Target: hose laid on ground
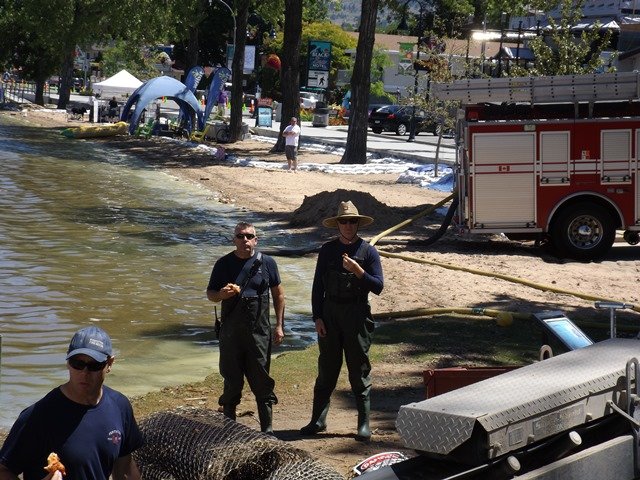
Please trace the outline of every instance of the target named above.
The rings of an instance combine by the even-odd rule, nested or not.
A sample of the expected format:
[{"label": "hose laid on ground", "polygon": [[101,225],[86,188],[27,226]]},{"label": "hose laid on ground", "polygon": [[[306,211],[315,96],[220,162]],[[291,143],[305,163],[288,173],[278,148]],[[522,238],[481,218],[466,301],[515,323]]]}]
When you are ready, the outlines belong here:
[{"label": "hose laid on ground", "polygon": [[[424,246],[432,244],[444,235],[457,208],[458,203],[456,190],[452,194],[439,202],[425,209],[406,220],[380,233],[368,242],[374,246],[379,239],[409,224],[418,219],[431,213],[451,200],[454,200],[448,210],[444,220],[439,229],[433,236],[425,240],[411,242],[411,245],[417,245]],[[261,248],[261,251],[265,254],[273,256],[297,257],[319,252],[321,246],[317,245],[311,247],[291,248],[269,247]]]},{"label": "hose laid on ground", "polygon": [[[508,311],[504,310],[488,309],[481,307],[434,307],[432,308],[417,308],[412,310],[374,313],[374,319],[389,319],[396,318],[409,319],[430,316],[450,314],[484,316],[495,320],[498,326],[505,327],[512,325],[514,319],[529,320],[534,318],[532,313]],[[609,328],[609,323],[605,324],[580,320],[580,326],[597,329]],[[621,331],[637,332],[639,326],[625,323],[617,323],[616,328]]]},{"label": "hose laid on ground", "polygon": [[[382,251],[378,251],[381,256],[389,258],[394,258],[412,262],[433,265],[448,269],[467,272],[478,275],[501,279],[509,282],[521,284],[538,290],[564,294],[591,301],[617,301],[610,299],[581,293],[546,285],[540,284],[527,280],[498,273],[488,272],[480,270],[424,259],[415,258],[404,255]],[[635,306],[630,309],[640,313],[640,306]]]},{"label": "hose laid on ground", "polygon": [[477,316],[484,316],[494,318],[499,326],[507,326],[511,325],[514,319],[522,319],[527,320],[531,318],[531,313],[503,311],[504,310],[487,309],[479,307],[435,307],[433,308],[419,308],[407,311],[396,311],[384,313],[378,313],[374,314],[374,318],[401,318],[408,319],[414,317],[418,317],[448,314],[472,315]]},{"label": "hose laid on ground", "polygon": [[457,197],[453,199],[453,200],[448,210],[442,223],[436,233],[430,237],[426,239],[420,240],[411,240],[407,242],[407,246],[421,246],[425,247],[431,245],[441,238],[446,232],[448,228],[457,209],[459,201]]},{"label": "hose laid on ground", "polygon": [[[373,237],[369,242],[371,245],[375,245],[380,239],[401,228],[411,223],[417,219],[427,215],[434,211],[456,197],[458,192],[454,191],[452,194],[439,202],[425,209],[413,216]],[[445,224],[446,218],[441,227]],[[452,211],[451,216],[454,215]],[[455,202],[457,208],[457,202]],[[448,211],[447,215],[449,215]],[[445,226],[444,230],[446,230]]]},{"label": "hose laid on ground", "polygon": [[[448,269],[468,272],[468,273],[501,279],[509,282],[521,284],[535,289],[569,295],[586,300],[595,301],[616,301],[611,299],[590,295],[536,283],[520,278],[497,273],[484,271],[425,259],[420,259],[379,250],[379,254],[384,257],[399,259],[416,263],[428,264]],[[371,239],[370,244],[374,245],[382,238],[410,223],[419,218],[428,214],[452,199],[455,199],[450,208],[441,227],[433,242],[443,234],[447,227],[455,210],[454,203],[457,208],[457,195],[455,190],[451,195],[441,201],[404,221],[382,232]],[[378,315],[387,317],[398,316],[396,312],[380,314]],[[640,306],[634,306],[629,309],[640,313]],[[430,238],[426,240],[427,244],[433,243]]]}]

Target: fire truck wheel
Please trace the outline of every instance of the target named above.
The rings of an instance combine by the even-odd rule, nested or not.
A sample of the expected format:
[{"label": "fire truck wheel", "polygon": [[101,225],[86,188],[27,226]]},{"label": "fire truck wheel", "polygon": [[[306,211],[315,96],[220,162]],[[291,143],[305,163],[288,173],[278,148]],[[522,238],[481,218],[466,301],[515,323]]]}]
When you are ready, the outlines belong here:
[{"label": "fire truck wheel", "polygon": [[551,234],[555,248],[560,255],[580,260],[590,260],[604,256],[610,249],[615,239],[615,227],[612,217],[606,209],[596,204],[588,203],[587,204],[575,205],[566,208],[561,211],[552,228]]},{"label": "fire truck wheel", "polygon": [[406,125],[403,123],[399,123],[396,128],[396,135],[403,136],[407,133],[407,125]]}]

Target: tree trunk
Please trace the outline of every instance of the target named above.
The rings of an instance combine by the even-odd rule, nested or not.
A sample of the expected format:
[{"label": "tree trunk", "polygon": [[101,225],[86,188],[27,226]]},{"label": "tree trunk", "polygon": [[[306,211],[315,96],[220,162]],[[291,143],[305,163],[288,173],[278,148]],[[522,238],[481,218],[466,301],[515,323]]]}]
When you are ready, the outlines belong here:
[{"label": "tree trunk", "polygon": [[34,103],[41,106],[44,106],[44,88],[46,81],[46,80],[41,78],[37,78],[35,82],[35,96]]},{"label": "tree trunk", "polygon": [[[280,132],[276,143],[270,152],[285,152],[285,140],[282,134],[285,127],[289,124],[292,117],[300,118],[300,98],[299,93],[300,73],[299,69],[302,25],[302,2],[298,0],[285,0],[285,17],[283,47],[283,51],[281,63],[281,80],[283,99],[281,115]],[[299,126],[302,122],[298,121]]]},{"label": "tree trunk", "polygon": [[365,164],[366,160],[368,124],[368,108],[370,88],[370,72],[375,35],[378,0],[362,1],[361,17],[358,40],[351,84],[351,106],[348,133],[345,151],[339,163],[344,164]]},{"label": "tree trunk", "polygon": [[236,15],[236,29],[234,43],[234,54],[232,64],[232,87],[231,102],[230,123],[231,143],[236,141],[241,137],[242,121],[242,114],[244,97],[243,90],[243,77],[244,55],[246,40],[246,33],[250,0],[243,0],[236,2],[238,8]]},{"label": "tree trunk", "polygon": [[58,91],[59,97],[57,105],[57,109],[66,109],[67,105],[69,102],[71,89],[73,85],[73,67],[75,48],[73,48],[65,54],[61,68],[60,77],[60,81]]},{"label": "tree trunk", "polygon": [[198,60],[199,54],[199,30],[198,26],[189,26],[188,36],[189,34],[185,58],[185,65],[184,69],[185,75],[191,70],[191,68],[199,64]]}]

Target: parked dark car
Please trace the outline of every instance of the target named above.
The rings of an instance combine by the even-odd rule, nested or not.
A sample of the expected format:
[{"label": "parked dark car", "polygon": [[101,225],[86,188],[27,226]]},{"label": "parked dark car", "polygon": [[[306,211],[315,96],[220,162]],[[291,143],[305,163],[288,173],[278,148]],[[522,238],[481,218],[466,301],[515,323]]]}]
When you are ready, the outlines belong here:
[{"label": "parked dark car", "polygon": [[[395,132],[398,135],[402,136],[406,134],[410,131],[411,119],[413,112],[413,106],[393,105],[387,105],[372,110],[369,116],[368,123],[374,133],[381,133],[385,131]],[[437,122],[429,118],[423,110],[416,108],[415,113],[415,121],[416,128],[415,133],[425,132],[436,133],[437,126]]]}]

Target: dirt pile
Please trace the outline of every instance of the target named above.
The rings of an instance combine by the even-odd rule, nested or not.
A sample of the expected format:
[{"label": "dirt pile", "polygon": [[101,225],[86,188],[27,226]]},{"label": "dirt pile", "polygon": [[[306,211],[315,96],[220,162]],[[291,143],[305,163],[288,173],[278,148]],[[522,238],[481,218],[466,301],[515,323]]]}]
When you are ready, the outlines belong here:
[{"label": "dirt pile", "polygon": [[381,202],[367,192],[343,189],[332,191],[324,191],[311,196],[305,196],[301,205],[292,214],[289,222],[291,227],[302,228],[320,225],[323,219],[337,215],[339,202],[352,201],[360,214],[373,217],[376,231],[399,223],[406,218],[406,209],[393,208]]}]

